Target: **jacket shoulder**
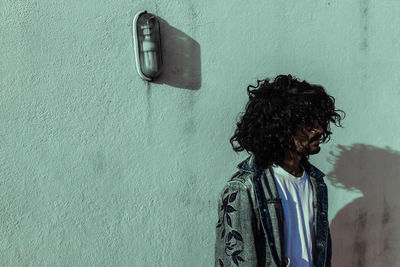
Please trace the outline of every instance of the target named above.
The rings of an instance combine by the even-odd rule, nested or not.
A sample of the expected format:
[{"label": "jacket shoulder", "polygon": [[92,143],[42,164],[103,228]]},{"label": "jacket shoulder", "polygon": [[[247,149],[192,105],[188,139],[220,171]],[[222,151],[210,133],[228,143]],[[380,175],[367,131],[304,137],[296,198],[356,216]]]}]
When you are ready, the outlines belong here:
[{"label": "jacket shoulder", "polygon": [[253,187],[253,182],[254,174],[241,170],[239,170],[228,180],[226,185],[225,188],[239,188],[251,191]]}]

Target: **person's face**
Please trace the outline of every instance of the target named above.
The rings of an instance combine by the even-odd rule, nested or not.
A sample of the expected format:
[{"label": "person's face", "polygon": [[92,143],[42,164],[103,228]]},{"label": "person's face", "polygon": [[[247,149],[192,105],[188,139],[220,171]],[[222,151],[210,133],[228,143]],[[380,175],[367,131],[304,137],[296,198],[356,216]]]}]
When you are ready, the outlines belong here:
[{"label": "person's face", "polygon": [[319,143],[320,145],[320,139],[323,132],[323,128],[321,126],[318,122],[319,121],[314,121],[314,122],[313,126],[305,127],[307,126],[300,127],[293,138],[296,152],[297,152],[302,155],[308,155],[317,154],[320,150]]}]

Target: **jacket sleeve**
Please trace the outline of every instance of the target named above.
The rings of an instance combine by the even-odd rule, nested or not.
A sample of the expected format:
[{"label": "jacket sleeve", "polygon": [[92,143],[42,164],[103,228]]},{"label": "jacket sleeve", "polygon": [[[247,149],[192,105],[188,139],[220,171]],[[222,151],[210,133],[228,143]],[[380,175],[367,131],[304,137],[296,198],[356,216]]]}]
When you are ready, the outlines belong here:
[{"label": "jacket sleeve", "polygon": [[230,181],[223,190],[218,201],[218,215],[219,219],[216,228],[215,261],[215,266],[221,267],[234,266],[258,266],[255,243],[255,218],[249,191],[244,184],[239,181]]}]

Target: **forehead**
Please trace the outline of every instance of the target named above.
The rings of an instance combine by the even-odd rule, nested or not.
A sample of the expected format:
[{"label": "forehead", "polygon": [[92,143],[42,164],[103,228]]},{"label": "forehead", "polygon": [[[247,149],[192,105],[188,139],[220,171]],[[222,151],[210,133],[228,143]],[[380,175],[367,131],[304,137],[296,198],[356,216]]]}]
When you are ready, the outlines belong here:
[{"label": "forehead", "polygon": [[294,135],[298,136],[311,135],[314,129],[320,129],[324,131],[324,129],[321,125],[319,121],[316,120],[309,124],[305,124],[299,125],[296,131],[296,134]]},{"label": "forehead", "polygon": [[322,125],[320,121],[315,119],[316,120],[305,121],[307,122],[302,123],[297,125],[298,129],[302,129],[302,128],[304,129],[312,127],[318,127]]}]

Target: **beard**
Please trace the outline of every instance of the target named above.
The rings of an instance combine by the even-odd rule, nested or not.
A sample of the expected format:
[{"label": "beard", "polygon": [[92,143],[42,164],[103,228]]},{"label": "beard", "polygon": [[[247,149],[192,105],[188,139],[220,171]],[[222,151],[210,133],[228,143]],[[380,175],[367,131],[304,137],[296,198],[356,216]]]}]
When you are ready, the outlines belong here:
[{"label": "beard", "polygon": [[312,155],[319,153],[321,149],[319,145],[320,144],[319,139],[320,138],[312,138],[314,139],[307,140],[307,141],[300,144],[296,145],[296,149],[299,154],[303,156]]},{"label": "beard", "polygon": [[307,150],[307,154],[310,155],[316,154],[320,152],[321,148],[320,148],[319,144],[314,147],[310,145],[308,149]]}]

